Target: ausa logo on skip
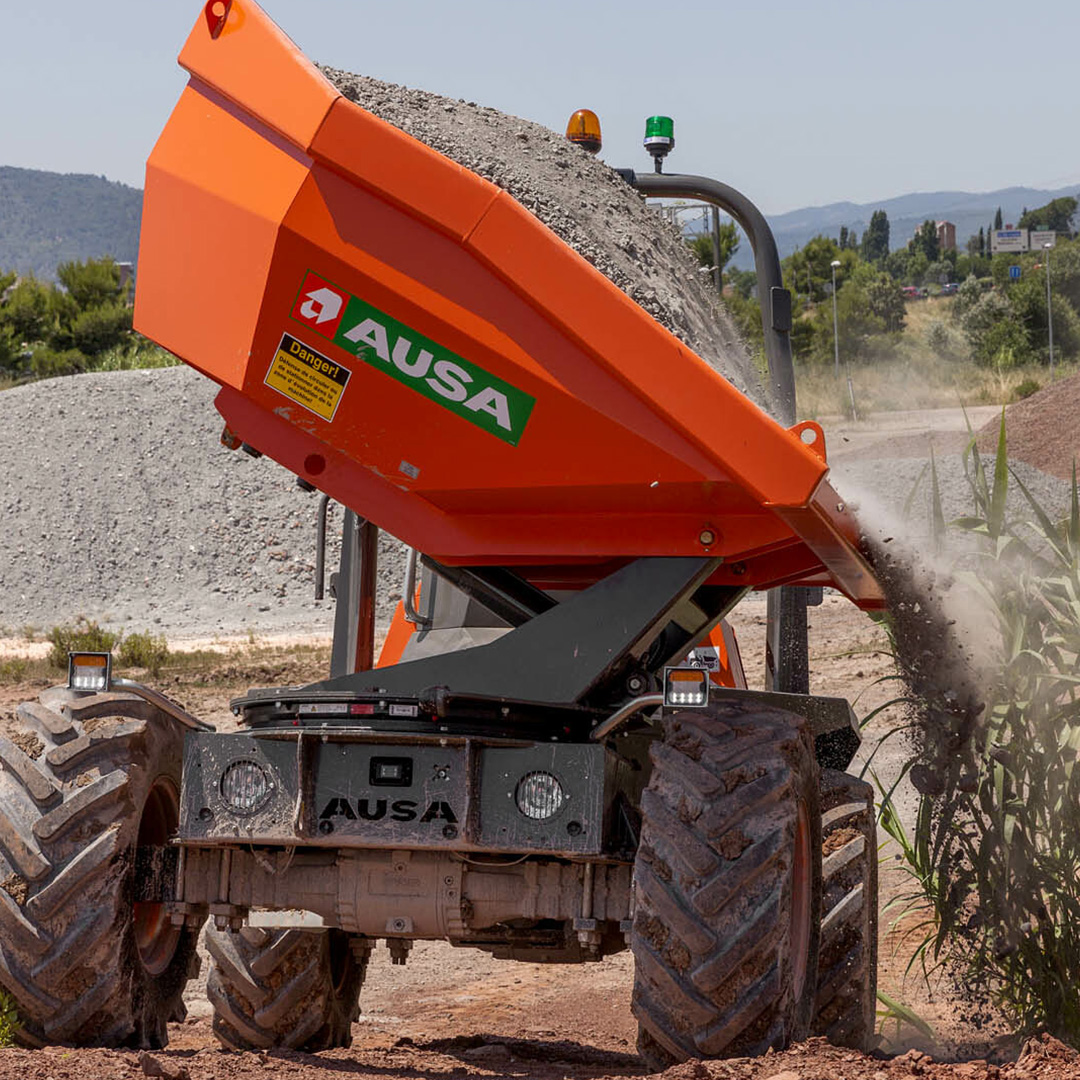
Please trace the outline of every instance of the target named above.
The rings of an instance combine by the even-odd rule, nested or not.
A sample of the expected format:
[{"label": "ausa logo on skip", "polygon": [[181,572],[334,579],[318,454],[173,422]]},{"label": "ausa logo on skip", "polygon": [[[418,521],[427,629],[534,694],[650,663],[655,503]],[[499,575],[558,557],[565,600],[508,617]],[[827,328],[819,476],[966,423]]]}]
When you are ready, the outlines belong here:
[{"label": "ausa logo on skip", "polygon": [[291,315],[343,349],[439,405],[516,447],[528,422],[535,398],[311,272],[307,273]]}]

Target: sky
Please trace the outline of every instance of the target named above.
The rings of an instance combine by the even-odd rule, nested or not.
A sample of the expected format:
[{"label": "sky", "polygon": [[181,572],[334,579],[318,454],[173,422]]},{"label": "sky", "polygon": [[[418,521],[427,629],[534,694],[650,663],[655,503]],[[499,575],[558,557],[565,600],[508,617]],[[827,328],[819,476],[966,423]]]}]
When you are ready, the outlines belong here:
[{"label": "sky", "polygon": [[[737,187],[768,213],[843,201],[865,203],[915,191],[985,191],[1016,185],[1056,188],[1080,181],[1077,85],[1072,58],[1080,17],[1075,0],[1038,0],[1024,4],[994,0],[843,0],[747,2],[678,0],[548,0],[529,4],[507,0],[264,0],[263,7],[313,60],[490,106],[563,130],[570,112],[583,106],[598,112],[604,131],[604,159],[616,167],[651,168],[641,144],[645,117],[659,112],[675,117],[676,146],[666,171],[705,174]],[[188,0],[0,0],[0,165],[94,174],[142,187],[144,162],[186,79],[174,60],[203,4]]]}]

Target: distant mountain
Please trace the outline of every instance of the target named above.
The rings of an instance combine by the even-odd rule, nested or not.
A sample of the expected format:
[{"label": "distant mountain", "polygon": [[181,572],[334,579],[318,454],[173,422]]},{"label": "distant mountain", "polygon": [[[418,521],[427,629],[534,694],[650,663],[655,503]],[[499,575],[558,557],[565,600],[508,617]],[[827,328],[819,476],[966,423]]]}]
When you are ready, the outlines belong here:
[{"label": "distant mountain", "polygon": [[[837,238],[842,224],[863,234],[874,211],[881,209],[887,213],[890,225],[890,246],[894,249],[904,247],[925,220],[948,220],[956,226],[957,246],[962,250],[969,236],[991,226],[997,207],[1001,207],[1005,224],[1018,221],[1023,209],[1033,209],[1059,197],[1080,195],[1080,184],[1055,190],[1015,187],[984,193],[973,193],[950,191],[909,194],[865,204],[846,202],[801,209],[767,217],[775,235],[782,259],[819,234]],[[732,264],[741,269],[753,269],[753,258],[749,243],[744,237]]]},{"label": "distant mountain", "polygon": [[52,280],[59,262],[112,255],[117,261],[136,261],[142,201],[142,191],[92,175],[56,173],[0,166],[0,273],[13,270]]},{"label": "distant mountain", "polygon": [[[0,166],[0,273],[13,269],[51,280],[60,261],[111,255],[119,261],[135,261],[137,256],[142,196],[141,190],[91,175],[57,173]],[[1018,220],[1024,208],[1032,209],[1065,195],[1080,195],[1080,184],[1054,190],[1015,187],[984,193],[950,191],[909,194],[864,204],[845,202],[800,209],[768,217],[783,258],[820,233],[836,238],[842,224],[862,235],[874,210],[885,209],[890,221],[890,242],[893,249],[905,246],[925,219],[950,220],[956,227],[957,245],[962,248],[969,236],[991,225],[998,205],[1007,224]],[[732,264],[741,269],[754,267],[750,244],[744,237]],[[700,220],[687,222],[688,233],[701,229]]]}]

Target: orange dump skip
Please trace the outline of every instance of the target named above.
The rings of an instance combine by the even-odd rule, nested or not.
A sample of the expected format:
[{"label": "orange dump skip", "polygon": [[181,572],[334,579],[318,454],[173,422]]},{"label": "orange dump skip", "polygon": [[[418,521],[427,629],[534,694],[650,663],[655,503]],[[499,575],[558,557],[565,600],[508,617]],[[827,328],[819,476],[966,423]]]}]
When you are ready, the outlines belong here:
[{"label": "orange dump skip", "polygon": [[179,59],[191,77],[148,162],[136,307],[136,328],[221,384],[217,407],[240,438],[402,540],[448,564],[586,567],[639,556],[722,555],[726,573],[758,588],[784,580],[835,584],[865,606],[880,604],[880,590],[857,550],[857,524],[827,487],[825,458],[764,414],[506,193],[343,98],[252,0],[232,0],[223,26],[200,15]]}]

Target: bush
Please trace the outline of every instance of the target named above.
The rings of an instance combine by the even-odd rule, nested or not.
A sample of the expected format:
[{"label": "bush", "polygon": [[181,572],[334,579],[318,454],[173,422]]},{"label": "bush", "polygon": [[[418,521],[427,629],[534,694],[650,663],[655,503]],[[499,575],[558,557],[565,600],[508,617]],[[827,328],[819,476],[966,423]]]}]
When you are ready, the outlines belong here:
[{"label": "bush", "polygon": [[48,634],[48,640],[53,644],[48,659],[51,666],[63,670],[68,669],[68,652],[88,652],[111,653],[119,638],[118,634],[111,633],[101,628],[96,622],[80,617],[74,625],[64,625],[53,627]]},{"label": "bush", "polygon": [[20,683],[25,677],[29,667],[28,661],[20,658],[13,658],[5,661],[0,661],[0,684]]},{"label": "bush", "polygon": [[86,357],[78,349],[69,349],[58,351],[42,344],[34,349],[30,358],[30,371],[39,378],[51,378],[80,373],[86,370]]},{"label": "bush", "polygon": [[165,637],[147,632],[127,635],[121,642],[118,652],[118,661],[126,667],[136,667],[145,669],[156,676],[169,656],[169,652]]},{"label": "bush", "polygon": [[1019,401],[1031,396],[1043,388],[1037,380],[1030,378],[1025,378],[1019,383],[1014,388],[1011,395],[1011,402]]},{"label": "bush", "polygon": [[932,351],[939,357],[946,357],[951,351],[950,339],[948,331],[943,322],[935,320],[929,327],[927,333],[927,342]]},{"label": "bush", "polygon": [[71,333],[75,348],[88,357],[93,358],[106,351],[119,345],[129,339],[132,327],[132,310],[118,304],[94,308],[81,312],[71,325]]}]

